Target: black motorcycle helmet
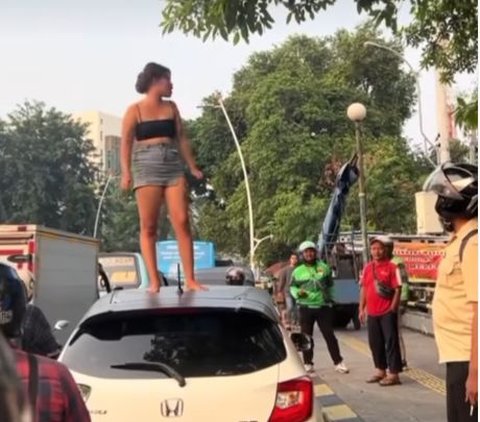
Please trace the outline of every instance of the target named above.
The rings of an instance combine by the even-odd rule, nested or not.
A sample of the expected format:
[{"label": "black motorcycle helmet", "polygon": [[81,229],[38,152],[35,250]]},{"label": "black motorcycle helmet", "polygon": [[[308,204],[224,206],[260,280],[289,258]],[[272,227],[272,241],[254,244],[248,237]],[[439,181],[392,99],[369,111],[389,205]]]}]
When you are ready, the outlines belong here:
[{"label": "black motorcycle helmet", "polygon": [[233,267],[228,270],[226,274],[226,283],[227,285],[240,286],[245,284],[245,275],[244,271],[240,268],[236,267]]},{"label": "black motorcycle helmet", "polygon": [[431,173],[424,185],[423,191],[432,191],[438,195],[435,207],[436,211],[443,220],[449,222],[457,218],[471,219],[477,216],[478,206],[478,167],[470,164],[464,164],[444,163]]},{"label": "black motorcycle helmet", "polygon": [[14,269],[4,264],[0,264],[0,329],[6,338],[13,339],[21,337],[22,331],[22,325],[26,310],[26,306],[27,302],[26,297],[25,286]]}]

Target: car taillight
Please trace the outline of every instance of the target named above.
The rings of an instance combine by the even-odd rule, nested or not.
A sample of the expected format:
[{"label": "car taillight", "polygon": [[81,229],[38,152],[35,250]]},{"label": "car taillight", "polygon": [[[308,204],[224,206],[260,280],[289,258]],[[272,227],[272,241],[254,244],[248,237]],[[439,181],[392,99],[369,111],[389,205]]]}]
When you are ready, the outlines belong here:
[{"label": "car taillight", "polygon": [[303,422],[307,420],[312,416],[313,410],[313,383],[311,379],[307,377],[300,378],[284,382],[278,384],[276,400],[275,406],[271,416],[269,422]]},{"label": "car taillight", "polygon": [[77,384],[84,402],[87,402],[91,392],[91,387],[87,385],[83,384]]}]

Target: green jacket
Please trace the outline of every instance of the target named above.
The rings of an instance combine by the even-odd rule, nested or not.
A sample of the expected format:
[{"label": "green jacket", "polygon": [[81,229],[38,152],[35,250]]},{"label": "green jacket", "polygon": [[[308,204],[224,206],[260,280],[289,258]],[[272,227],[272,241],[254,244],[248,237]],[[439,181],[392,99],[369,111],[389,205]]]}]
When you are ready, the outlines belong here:
[{"label": "green jacket", "polygon": [[[293,271],[290,290],[292,296],[295,298],[298,305],[314,308],[319,308],[333,304],[333,286],[332,273],[330,267],[324,262],[319,260],[312,266],[305,264],[301,264]],[[307,294],[304,296],[298,296],[302,289]]]},{"label": "green jacket", "polygon": [[399,271],[401,279],[402,286],[401,289],[401,302],[407,302],[409,298],[409,277],[403,259],[399,257],[395,256],[391,259],[391,262],[395,264],[397,267]]}]

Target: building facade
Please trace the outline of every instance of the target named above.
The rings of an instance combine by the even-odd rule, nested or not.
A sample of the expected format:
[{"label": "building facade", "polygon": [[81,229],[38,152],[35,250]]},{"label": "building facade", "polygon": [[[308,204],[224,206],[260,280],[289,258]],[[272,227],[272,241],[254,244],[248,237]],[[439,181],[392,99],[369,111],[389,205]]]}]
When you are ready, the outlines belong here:
[{"label": "building facade", "polygon": [[87,111],[72,114],[73,118],[83,123],[88,124],[87,138],[92,140],[95,150],[90,159],[96,163],[105,175],[116,175],[120,174],[120,152],[121,130],[121,118],[98,111]]}]

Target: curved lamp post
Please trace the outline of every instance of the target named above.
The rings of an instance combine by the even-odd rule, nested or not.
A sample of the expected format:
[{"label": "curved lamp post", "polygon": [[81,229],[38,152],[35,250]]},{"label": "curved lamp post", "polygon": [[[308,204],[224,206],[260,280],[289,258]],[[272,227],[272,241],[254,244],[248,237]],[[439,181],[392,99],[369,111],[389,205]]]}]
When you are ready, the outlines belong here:
[{"label": "curved lamp post", "polygon": [[360,216],[361,229],[363,249],[362,253],[364,264],[368,262],[369,256],[368,239],[366,219],[366,203],[365,182],[363,158],[363,147],[361,137],[361,125],[366,117],[367,113],[366,107],[360,103],[352,103],[347,110],[347,116],[355,125],[355,132],[358,161],[359,175],[359,194]]},{"label": "curved lamp post", "polygon": [[218,104],[209,104],[205,106],[209,107],[220,108],[223,113],[235,144],[240,160],[245,184],[247,201],[249,224],[249,261],[251,270],[254,271],[255,267],[255,261],[254,256],[256,247],[255,244],[254,230],[253,207],[249,179],[247,170],[241,146],[222,99],[221,95],[218,93],[215,98]]},{"label": "curved lamp post", "polygon": [[[255,238],[254,239],[254,246],[253,253],[255,254],[256,251],[260,244],[267,240],[272,240],[274,236],[271,234],[259,239]],[[259,275],[258,267],[256,266],[255,261],[253,264],[252,271],[254,271],[254,273],[257,279],[258,279]]]},{"label": "curved lamp post", "polygon": [[97,239],[97,234],[99,223],[102,206],[109,186],[112,180],[119,177],[120,176],[114,176],[110,174],[107,179],[101,196],[99,202],[97,210],[95,222],[94,226],[93,237]]}]

